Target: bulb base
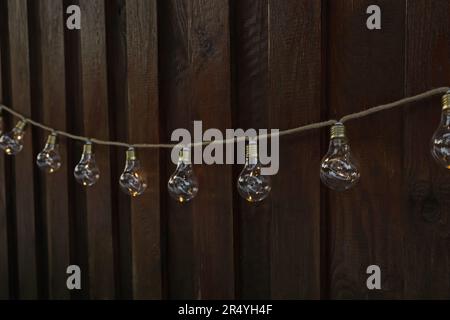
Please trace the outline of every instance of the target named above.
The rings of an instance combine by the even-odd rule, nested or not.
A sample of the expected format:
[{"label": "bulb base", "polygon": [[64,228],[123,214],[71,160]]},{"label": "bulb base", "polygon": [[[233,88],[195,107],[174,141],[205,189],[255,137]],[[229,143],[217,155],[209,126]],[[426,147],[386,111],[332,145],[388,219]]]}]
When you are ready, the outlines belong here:
[{"label": "bulb base", "polygon": [[346,134],[345,127],[342,123],[337,123],[331,127],[330,133],[330,137],[331,139],[346,138]]},{"label": "bulb base", "polygon": [[48,136],[46,144],[49,145],[55,145],[56,143],[57,136],[56,134],[52,134]]},{"label": "bulb base", "polygon": [[24,130],[26,126],[26,122],[22,120],[20,121],[16,124],[15,129],[20,130],[18,131],[22,131]]},{"label": "bulb base", "polygon": [[186,147],[184,147],[181,151],[180,149],[179,157],[180,161],[186,164],[190,164],[191,162],[191,152],[190,148]]},{"label": "bulb base", "polygon": [[258,160],[258,146],[257,139],[252,138],[252,139],[249,140],[249,143],[247,147],[247,153],[249,164],[256,164]]},{"label": "bulb base", "polygon": [[131,148],[126,151],[126,160],[128,161],[132,161],[136,160],[136,153],[134,149],[135,148]]},{"label": "bulb base", "polygon": [[83,148],[83,154],[92,154],[93,152],[92,143],[89,142],[85,144]]},{"label": "bulb base", "polygon": [[450,109],[450,91],[448,91],[442,98],[442,110],[446,110]]}]

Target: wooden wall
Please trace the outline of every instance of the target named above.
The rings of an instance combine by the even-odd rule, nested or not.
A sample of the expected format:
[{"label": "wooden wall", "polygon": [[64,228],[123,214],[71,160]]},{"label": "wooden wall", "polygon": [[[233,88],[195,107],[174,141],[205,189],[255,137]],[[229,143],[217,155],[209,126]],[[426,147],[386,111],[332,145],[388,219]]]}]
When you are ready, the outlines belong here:
[{"label": "wooden wall", "polygon": [[[149,189],[144,196],[132,200],[120,192],[117,181],[124,164],[124,149],[95,147],[102,180],[88,191],[76,184],[72,172],[80,156],[82,144],[64,139],[60,141],[64,164],[58,173],[49,177],[40,173],[33,161],[46,140],[42,130],[28,129],[23,152],[13,158],[0,155],[0,299],[27,299],[219,299],[450,298],[450,174],[432,162],[428,143],[440,117],[439,97],[405,108],[382,113],[347,124],[353,153],[360,160],[362,177],[356,188],[344,193],[331,192],[320,184],[318,170],[320,160],[327,149],[327,129],[281,138],[279,174],[274,178],[272,195],[262,204],[250,205],[239,198],[234,185],[240,166],[195,166],[202,188],[194,202],[181,206],[169,199],[165,185],[173,169],[169,151],[139,151],[139,157],[149,177]],[[261,0],[0,0],[0,101],[33,118],[56,128],[96,138],[141,142],[169,142],[172,129],[192,127],[193,120],[202,120],[204,128],[289,128],[342,115],[450,83],[450,0]],[[82,291],[66,290],[66,267],[74,263],[82,268]],[[382,8],[382,30],[370,31],[366,28],[366,8],[374,3]],[[82,9],[82,30],[65,29],[66,8],[74,3]],[[366,268],[374,263],[382,269],[382,290],[368,291]],[[16,120],[6,116],[6,126],[11,127]]]}]

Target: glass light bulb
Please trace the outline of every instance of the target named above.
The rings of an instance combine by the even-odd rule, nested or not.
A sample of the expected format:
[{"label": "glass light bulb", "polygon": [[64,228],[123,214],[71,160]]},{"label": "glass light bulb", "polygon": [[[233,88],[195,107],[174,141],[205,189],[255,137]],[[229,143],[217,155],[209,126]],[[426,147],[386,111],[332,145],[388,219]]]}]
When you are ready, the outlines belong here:
[{"label": "glass light bulb", "polygon": [[61,157],[59,151],[59,147],[56,141],[58,136],[55,134],[51,134],[48,138],[45,146],[43,150],[37,155],[36,162],[38,167],[45,172],[49,173],[53,173],[57,171],[61,166]]},{"label": "glass light bulb", "polygon": [[270,176],[261,174],[262,165],[259,161],[258,156],[258,147],[256,139],[250,139],[246,152],[246,162],[244,167],[237,180],[237,188],[240,195],[249,202],[253,203],[262,201],[270,195],[271,187],[271,180]]},{"label": "glass light bulb", "polygon": [[77,165],[74,170],[74,175],[78,183],[86,187],[93,186],[99,180],[100,176],[100,172],[97,165],[95,160],[95,156],[93,152],[92,143],[88,142],[84,146],[83,153],[79,163]]},{"label": "glass light bulb", "polygon": [[0,147],[4,150],[6,154],[11,155],[15,155],[19,153],[23,148],[23,138],[25,133],[26,121],[19,121],[15,127],[11,132],[3,134],[0,138]]},{"label": "glass light bulb", "polygon": [[341,123],[336,123],[331,129],[331,137],[328,151],[322,161],[320,171],[320,177],[323,183],[331,189],[337,191],[342,191],[347,190],[354,186],[358,181],[360,177],[359,167],[352,155],[345,133],[345,126]]},{"label": "glass light bulb", "polygon": [[443,98],[443,109],[441,118],[441,122],[438,128],[434,134],[431,141],[431,152],[435,160],[445,168],[450,169],[450,90]]},{"label": "glass light bulb", "polygon": [[139,161],[136,157],[135,151],[133,148],[129,148],[126,154],[126,161],[125,168],[121,176],[119,182],[121,187],[124,192],[134,197],[138,196],[143,194],[147,188],[147,183],[144,175],[141,169]]},{"label": "glass light bulb", "polygon": [[194,172],[193,167],[191,160],[190,148],[185,147],[180,153],[180,155],[176,170],[169,179],[168,184],[168,189],[170,196],[178,202],[183,203],[191,201],[197,194],[199,189],[198,184],[198,180]]}]

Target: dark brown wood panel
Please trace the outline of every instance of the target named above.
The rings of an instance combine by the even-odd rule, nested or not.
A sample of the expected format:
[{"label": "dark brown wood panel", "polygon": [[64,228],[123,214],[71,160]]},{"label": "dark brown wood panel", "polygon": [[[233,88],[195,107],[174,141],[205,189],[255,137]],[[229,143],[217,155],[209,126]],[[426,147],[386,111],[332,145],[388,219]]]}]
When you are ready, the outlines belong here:
[{"label": "dark brown wood panel", "polygon": [[[202,120],[204,129],[212,127],[222,129],[231,125],[230,84],[230,65],[229,26],[228,21],[229,7],[227,1],[164,1],[159,12],[163,15],[160,32],[165,35],[161,40],[162,46],[160,52],[162,81],[161,85],[162,95],[161,105],[167,106],[165,110],[167,139],[170,139],[170,132],[177,128],[192,128],[192,120]],[[233,224],[231,168],[223,166],[194,166],[202,189],[194,202],[181,206],[166,197],[168,232],[168,289],[170,298],[234,298]],[[174,169],[167,152],[167,178]]]},{"label": "dark brown wood panel", "polygon": [[[233,75],[234,91],[233,127],[247,129],[251,128],[260,129],[269,128],[268,79],[268,15],[269,11],[268,0],[244,0],[235,2],[232,13],[235,21],[232,46],[234,63]],[[238,195],[236,189],[233,189],[236,206],[235,226],[236,240],[235,252],[237,269],[237,298],[248,299],[270,299],[270,237],[271,215],[271,201],[270,197],[260,204],[250,204]],[[234,166],[234,180],[235,182],[243,166]]]},{"label": "dark brown wood panel", "polygon": [[[73,299],[89,299],[89,270],[87,234],[86,222],[87,218],[85,193],[73,177],[73,169],[79,163],[81,153],[82,143],[78,141],[66,140],[67,146],[69,173],[69,200],[70,204],[69,208],[70,228],[69,232],[70,236],[70,259],[71,263],[79,266],[82,271],[81,284],[83,290],[75,290],[71,292]],[[81,63],[80,40],[80,32],[76,30],[70,30],[64,27],[65,65],[65,69],[67,126],[68,131],[76,134],[83,135],[84,133],[82,100],[83,100],[81,80]],[[78,0],[63,0],[64,9],[73,4],[78,5]]]},{"label": "dark brown wood panel", "polygon": [[[166,35],[160,38],[159,54],[160,78],[160,105],[165,106],[159,110],[162,114],[163,127],[161,140],[170,141],[171,132],[177,128],[191,128],[191,93],[189,48],[187,32],[188,26],[188,2],[171,0],[158,3],[159,26],[159,33]],[[162,198],[165,208],[164,225],[166,232],[164,239],[167,245],[166,253],[167,277],[165,286],[167,287],[167,297],[171,299],[187,299],[195,297],[193,277],[194,273],[194,253],[192,207],[192,203],[188,203],[181,206],[174,202],[166,192]],[[163,151],[163,157],[164,173],[161,177],[162,181],[161,186],[166,187],[167,180],[176,167],[171,163],[169,151]]]},{"label": "dark brown wood panel", "polygon": [[[401,150],[402,142],[401,129],[403,125],[401,110],[390,110],[389,115],[379,114],[347,124],[348,138],[354,156],[360,163],[361,180],[353,189],[346,192],[337,192],[329,191],[330,259],[330,290],[331,298],[401,298],[403,294],[403,261],[402,256],[404,241],[402,226],[406,222],[402,202],[402,157]],[[367,30],[366,25],[366,8],[374,2],[368,1],[342,1],[332,1],[328,9],[331,14],[329,24],[329,77],[328,100],[330,117],[334,118],[372,106],[402,98],[404,94],[404,41],[405,1],[377,1],[383,12],[382,30]],[[369,265],[378,265],[382,272],[382,290],[368,291],[366,284],[368,276],[365,271]]]},{"label": "dark brown wood panel", "polygon": [[[49,1],[39,2],[37,7],[39,20],[40,61],[41,87],[42,88],[40,106],[42,110],[41,118],[44,123],[60,130],[66,130],[66,112],[64,42],[63,4],[61,0]],[[59,142],[59,149],[62,159],[62,165],[57,173],[50,175],[43,174],[43,192],[45,199],[45,214],[48,263],[48,277],[49,299],[67,299],[71,296],[66,286],[66,269],[70,265],[69,224],[68,179],[72,169],[68,167],[66,138],[61,138]],[[46,140],[41,140],[42,148]]]},{"label": "dark brown wood panel", "polygon": [[[32,145],[32,131],[29,126],[23,141],[24,149],[14,158],[15,176],[15,208],[17,231],[18,265],[18,297],[22,299],[34,299],[38,297],[38,284],[36,242],[35,192],[33,180],[34,174],[34,157]],[[31,117],[29,40],[28,31],[27,0],[8,0],[8,7],[10,56],[11,70],[11,102],[15,110]]]},{"label": "dark brown wood panel", "polygon": [[[83,15],[81,34],[81,60],[84,130],[87,136],[102,139],[109,139],[109,120],[107,92],[105,13],[104,1],[98,0],[81,0],[80,5]],[[97,164],[100,170],[101,177],[97,184],[86,190],[86,202],[89,266],[89,282],[90,298],[95,299],[111,299],[115,297],[114,259],[113,242],[110,158],[109,148],[104,146],[98,146],[94,149]]]},{"label": "dark brown wood panel", "polygon": [[[105,2],[106,26],[107,32],[108,80],[108,95],[110,114],[110,138],[114,140],[126,141],[129,140],[128,109],[128,86],[126,81],[128,72],[127,67],[127,22],[126,15],[125,0],[114,0]],[[131,224],[131,201],[130,197],[121,191],[118,183],[112,183],[111,188],[111,193],[116,195],[113,199],[113,227],[117,233],[113,240],[114,244],[117,249],[115,274],[117,285],[117,298],[122,299],[129,299],[133,298],[132,275]],[[118,181],[123,170],[125,158],[125,150],[122,148],[110,148],[111,156],[111,177],[112,181]]]},{"label": "dark brown wood panel", "polygon": [[[436,98],[416,103],[404,111],[405,123],[403,134],[404,154],[403,166],[404,170],[405,204],[406,223],[402,225],[405,235],[404,254],[405,267],[404,282],[405,298],[415,299],[450,298],[450,248],[449,244],[450,216],[449,204],[450,182],[449,172],[434,162],[430,152],[430,140],[440,121],[441,108],[440,97]],[[433,87],[448,86],[450,82],[450,62],[447,58],[450,54],[450,23],[448,17],[450,10],[450,3],[444,0],[434,1],[407,1],[406,88],[406,95],[412,95]]]},{"label": "dark brown wood panel", "polygon": [[[317,168],[321,158],[320,147],[320,132],[315,131],[301,136],[284,137],[280,142],[280,170],[277,176],[273,178],[271,240],[271,297],[277,299],[316,299],[320,297],[320,185]],[[270,0],[269,40],[270,50],[269,70],[270,84],[269,90],[270,128],[286,129],[321,120],[321,45],[321,2],[313,0],[290,0],[282,1]]]},{"label": "dark brown wood panel", "polygon": [[[157,0],[133,0],[126,3],[127,38],[128,114],[129,139],[135,143],[159,142],[158,67],[157,3]],[[147,175],[148,189],[144,195],[131,201],[131,222],[132,276],[133,298],[138,299],[160,299],[162,294],[160,228],[160,200],[159,151],[150,149],[139,151],[138,156],[143,169]]]},{"label": "dark brown wood panel", "polygon": [[[231,96],[230,39],[229,16],[229,2],[221,0],[196,0],[189,2],[188,36],[189,56],[191,63],[191,80],[192,84],[191,109],[193,120],[203,120],[203,129],[216,128],[223,132],[231,126],[231,107],[230,100]],[[195,298],[202,299],[231,299],[235,296],[234,275],[234,259],[232,194],[234,190],[231,167],[223,165],[207,166],[196,167],[201,190],[193,203],[195,262],[195,270],[194,281],[196,285]]]},{"label": "dark brown wood panel", "polygon": [[[391,110],[346,124],[352,149],[361,166],[361,181],[353,190],[337,194],[320,184],[319,164],[328,147],[328,129],[280,138],[280,172],[273,178],[272,195],[261,204],[249,205],[238,196],[235,183],[242,165],[194,165],[200,181],[200,193],[191,203],[180,205],[172,200],[167,191],[167,181],[175,168],[170,159],[170,150],[137,150],[148,179],[149,191],[134,200],[121,192],[118,182],[125,160],[125,148],[94,145],[102,179],[93,188],[85,189],[76,183],[72,172],[80,157],[83,143],[62,138],[59,143],[64,165],[56,175],[38,174],[34,156],[43,148],[47,132],[28,128],[23,151],[15,157],[0,156],[0,298],[183,299],[245,299],[449,298],[448,194],[449,174],[432,161],[428,142],[439,121],[441,109],[438,97],[397,110]],[[133,142],[169,142],[174,129],[186,128],[193,133],[193,120],[203,120],[203,129],[213,128],[289,128],[331,118],[449,84],[450,25],[448,1],[328,0],[56,0],[50,1],[0,0],[0,101],[22,113],[54,127],[90,137]],[[82,269],[82,290],[69,292],[65,286],[68,264],[78,264]],[[368,291],[366,268],[373,264],[381,266],[382,291]],[[382,10],[382,30],[367,30],[367,6],[377,4]],[[66,29],[67,5],[81,5],[81,30]],[[7,115],[8,130],[18,119]]]},{"label": "dark brown wood panel", "polygon": [[[0,155],[0,300],[4,300],[9,298],[9,276],[10,278],[9,270],[8,247],[8,216],[6,199],[8,190],[6,182],[5,161],[5,156],[2,152]],[[0,42],[0,103],[5,103],[4,91],[3,87],[8,80],[6,79],[5,66],[5,57],[2,55],[5,51],[5,41],[2,39]],[[5,120],[0,124],[0,134],[4,133],[6,129]],[[0,37],[2,38],[5,36],[5,30],[0,26]],[[0,11],[3,10],[3,4],[0,4]],[[0,19],[3,19],[4,16],[0,14]],[[6,114],[0,114],[4,118]]]}]

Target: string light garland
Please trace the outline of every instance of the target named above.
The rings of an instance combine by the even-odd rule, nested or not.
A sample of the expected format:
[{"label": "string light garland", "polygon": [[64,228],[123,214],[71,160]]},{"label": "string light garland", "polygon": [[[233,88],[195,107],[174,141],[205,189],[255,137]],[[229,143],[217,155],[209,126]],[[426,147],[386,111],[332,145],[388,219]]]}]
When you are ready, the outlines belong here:
[{"label": "string light garland", "polygon": [[[450,87],[440,87],[420,94],[344,116],[339,121],[331,120],[314,123],[274,133],[259,135],[254,139],[250,139],[246,148],[246,162],[237,182],[238,193],[249,202],[258,202],[264,200],[269,194],[271,189],[269,176],[262,175],[260,171],[261,167],[258,157],[258,140],[278,136],[292,135],[307,131],[331,126],[329,150],[322,160],[320,168],[320,177],[323,183],[333,190],[342,191],[353,187],[358,181],[360,177],[357,161],[352,157],[344,125],[348,121],[365,117],[378,112],[401,106],[440,94],[444,94],[442,101],[442,115],[441,122],[431,141],[431,152],[436,161],[450,170]],[[76,135],[52,128],[42,123],[35,121],[4,105],[0,105],[0,148],[4,150],[7,155],[15,155],[23,149],[23,139],[27,125],[34,126],[50,133],[44,148],[37,156],[36,163],[40,169],[50,174],[56,172],[61,166],[61,157],[59,153],[57,140],[59,136],[85,143],[81,159],[74,171],[74,176],[79,183],[87,187],[92,186],[100,179],[100,172],[96,164],[93,149],[93,144],[127,148],[125,169],[120,178],[120,186],[123,191],[132,196],[137,196],[143,194],[147,187],[147,183],[137,158],[135,149],[143,148],[164,149],[172,149],[180,144],[168,144],[150,143],[134,144],[117,141],[110,141]],[[168,184],[169,194],[180,203],[188,202],[198,194],[198,183],[190,158],[190,148],[212,144],[228,144],[246,141],[246,136],[229,139],[191,143],[182,148],[176,171],[170,178]],[[3,133],[3,120],[1,116],[2,110],[20,119],[12,131],[7,133]]]}]

